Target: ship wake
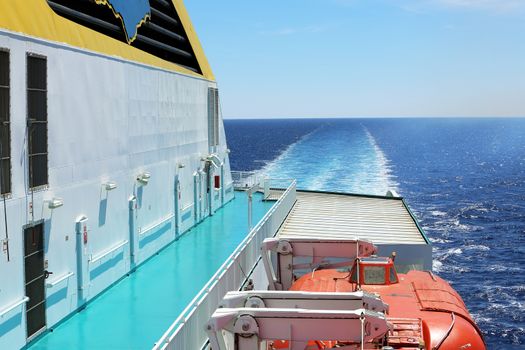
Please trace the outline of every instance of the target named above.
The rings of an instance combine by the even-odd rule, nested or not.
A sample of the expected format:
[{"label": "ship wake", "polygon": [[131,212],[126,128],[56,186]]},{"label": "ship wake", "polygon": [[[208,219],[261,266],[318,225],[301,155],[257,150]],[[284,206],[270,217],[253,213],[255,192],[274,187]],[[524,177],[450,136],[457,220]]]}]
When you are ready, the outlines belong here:
[{"label": "ship wake", "polygon": [[328,191],[384,195],[389,190],[398,190],[398,185],[392,173],[390,163],[374,137],[366,127],[357,128],[345,124],[334,126],[328,122],[322,127],[318,128],[291,145],[275,159],[267,164],[262,170],[266,176],[274,178],[292,178],[297,179],[299,188],[310,190]]}]

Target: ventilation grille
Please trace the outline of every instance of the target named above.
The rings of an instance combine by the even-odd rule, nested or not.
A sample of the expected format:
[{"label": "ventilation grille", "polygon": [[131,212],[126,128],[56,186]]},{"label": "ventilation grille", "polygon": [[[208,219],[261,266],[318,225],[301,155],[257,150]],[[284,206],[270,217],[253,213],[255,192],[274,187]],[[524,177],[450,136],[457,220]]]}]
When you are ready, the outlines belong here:
[{"label": "ventilation grille", "polygon": [[[173,4],[171,0],[149,0],[151,17],[138,30],[136,36],[130,45],[164,60],[172,62],[192,71],[201,74],[198,62]],[[109,6],[97,4],[94,0],[48,0],[48,4],[56,13],[77,23],[95,30],[120,41],[129,42],[121,19],[117,18]]]},{"label": "ventilation grille", "polygon": [[209,146],[211,147],[219,145],[219,96],[218,89],[214,88],[208,88],[208,136]]}]

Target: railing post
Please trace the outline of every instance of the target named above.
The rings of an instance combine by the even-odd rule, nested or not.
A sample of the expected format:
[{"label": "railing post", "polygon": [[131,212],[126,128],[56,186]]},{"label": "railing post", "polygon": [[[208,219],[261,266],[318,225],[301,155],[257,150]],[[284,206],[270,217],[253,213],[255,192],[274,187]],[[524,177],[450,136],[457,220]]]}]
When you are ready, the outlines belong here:
[{"label": "railing post", "polygon": [[253,192],[253,187],[248,190],[248,231],[249,233],[252,229],[252,213],[253,197],[252,190]]},{"label": "railing post", "polygon": [[266,178],[264,178],[264,199],[268,199],[270,196],[270,179]]}]

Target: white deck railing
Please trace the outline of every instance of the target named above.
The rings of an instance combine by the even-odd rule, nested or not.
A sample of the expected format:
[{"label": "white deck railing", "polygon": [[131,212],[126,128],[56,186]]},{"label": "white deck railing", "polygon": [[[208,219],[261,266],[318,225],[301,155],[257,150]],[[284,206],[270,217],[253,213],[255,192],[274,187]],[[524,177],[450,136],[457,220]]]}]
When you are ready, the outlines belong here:
[{"label": "white deck railing", "polygon": [[251,271],[257,262],[261,253],[260,249],[263,239],[274,236],[292,208],[296,200],[296,182],[292,181],[279,199],[271,209],[251,231],[199,293],[194,298],[155,345],[153,350],[179,350],[200,349],[206,345],[208,339],[204,327],[224,296],[229,291],[236,291],[240,289],[245,280],[245,272]]},{"label": "white deck railing", "polygon": [[255,186],[260,184],[262,179],[262,175],[256,172],[242,171],[231,171],[232,178],[233,184],[235,189],[247,189]]}]

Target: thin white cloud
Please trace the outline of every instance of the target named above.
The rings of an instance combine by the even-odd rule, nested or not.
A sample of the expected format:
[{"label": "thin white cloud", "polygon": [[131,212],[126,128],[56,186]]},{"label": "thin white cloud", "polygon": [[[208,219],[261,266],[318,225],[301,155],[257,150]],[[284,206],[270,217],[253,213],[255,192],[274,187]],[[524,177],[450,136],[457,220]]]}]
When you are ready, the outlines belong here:
[{"label": "thin white cloud", "polygon": [[392,4],[410,12],[423,13],[436,8],[443,8],[463,10],[478,10],[487,11],[495,13],[520,13],[525,12],[525,0],[379,0],[375,1],[365,0],[330,0],[335,4],[346,7],[350,7],[359,3],[363,4],[370,3],[377,5],[381,3]]},{"label": "thin white cloud", "polygon": [[525,0],[435,0],[436,2],[449,7],[463,8],[478,9],[491,10],[499,12],[513,12],[517,10],[521,10],[525,9]]},{"label": "thin white cloud", "polygon": [[394,0],[399,6],[405,10],[413,12],[425,12],[434,8],[443,8],[463,10],[467,10],[486,11],[494,13],[520,13],[525,11],[525,0]]},{"label": "thin white cloud", "polygon": [[289,27],[273,30],[262,30],[258,33],[262,35],[279,36],[288,36],[298,34],[311,34],[324,32],[328,30],[328,26],[310,26],[306,27]]}]

